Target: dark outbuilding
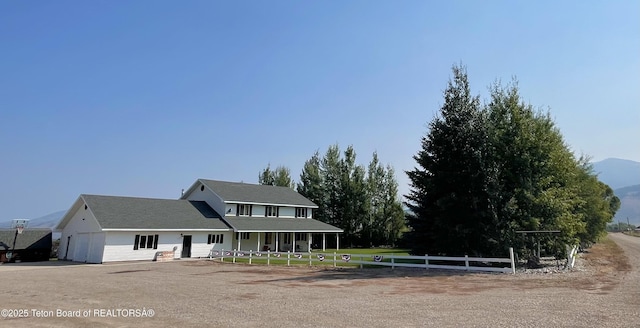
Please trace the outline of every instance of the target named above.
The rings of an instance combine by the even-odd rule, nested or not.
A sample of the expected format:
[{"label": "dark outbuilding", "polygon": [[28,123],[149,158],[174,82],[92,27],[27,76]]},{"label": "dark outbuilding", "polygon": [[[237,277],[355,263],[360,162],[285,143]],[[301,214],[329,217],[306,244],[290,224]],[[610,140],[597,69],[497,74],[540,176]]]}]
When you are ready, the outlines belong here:
[{"label": "dark outbuilding", "polygon": [[48,261],[51,253],[52,243],[52,233],[51,229],[43,228],[27,228],[20,234],[16,234],[16,229],[0,229],[0,262],[14,262],[18,261],[23,262]]}]

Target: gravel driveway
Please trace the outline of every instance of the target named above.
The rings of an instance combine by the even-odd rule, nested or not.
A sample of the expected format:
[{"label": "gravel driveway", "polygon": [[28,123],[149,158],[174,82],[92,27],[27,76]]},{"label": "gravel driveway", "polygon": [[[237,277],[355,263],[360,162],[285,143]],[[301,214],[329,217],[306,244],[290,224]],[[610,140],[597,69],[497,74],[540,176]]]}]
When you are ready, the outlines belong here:
[{"label": "gravel driveway", "polygon": [[[3,289],[2,308],[11,310],[14,315],[21,311],[26,318],[0,318],[0,327],[46,327],[53,326],[76,327],[203,327],[423,327],[640,327],[640,238],[616,234],[610,236],[625,252],[615,257],[595,247],[579,261],[577,269],[567,273],[541,274],[475,274],[429,270],[347,269],[271,267],[221,263],[206,260],[159,263],[126,263],[99,265],[29,264],[0,265]],[[153,317],[140,317],[143,311],[148,315],[151,309]]]}]

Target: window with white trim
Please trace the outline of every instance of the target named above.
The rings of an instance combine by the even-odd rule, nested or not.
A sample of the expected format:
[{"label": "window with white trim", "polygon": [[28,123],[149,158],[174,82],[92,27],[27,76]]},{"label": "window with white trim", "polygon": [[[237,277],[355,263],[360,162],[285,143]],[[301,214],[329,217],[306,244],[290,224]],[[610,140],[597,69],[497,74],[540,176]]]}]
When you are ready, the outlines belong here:
[{"label": "window with white trim", "polygon": [[272,233],[268,232],[266,233],[265,234],[265,244],[271,244],[272,242]]},{"label": "window with white trim", "polygon": [[250,233],[248,232],[242,232],[241,234],[241,238],[242,240],[246,240],[250,239]]},{"label": "window with white trim", "polygon": [[252,205],[246,204],[237,204],[237,208],[236,215],[239,216],[251,216],[252,214]]},{"label": "window with white trim", "polygon": [[297,207],[295,210],[295,217],[298,218],[307,218],[308,210],[308,208],[304,207]]},{"label": "window with white trim", "polygon": [[295,240],[298,241],[307,241],[307,233],[296,233],[295,236]]},{"label": "window with white trim", "polygon": [[137,234],[139,235],[135,235],[133,248],[134,250],[143,249],[157,249],[159,235],[155,234],[156,235],[141,235]]},{"label": "window with white trim", "polygon": [[265,209],[265,216],[268,217],[278,217],[279,215],[279,207],[277,206],[266,206]]}]

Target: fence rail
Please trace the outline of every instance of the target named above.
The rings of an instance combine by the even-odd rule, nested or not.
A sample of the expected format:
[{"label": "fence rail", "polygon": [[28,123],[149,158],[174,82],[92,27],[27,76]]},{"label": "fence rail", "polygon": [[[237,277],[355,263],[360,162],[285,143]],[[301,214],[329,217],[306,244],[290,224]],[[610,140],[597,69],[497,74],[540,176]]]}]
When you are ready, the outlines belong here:
[{"label": "fence rail", "polygon": [[[515,274],[515,261],[513,248],[509,248],[509,258],[496,258],[436,256],[425,255],[421,256],[392,255],[350,254],[333,252],[333,253],[276,252],[268,251],[264,252],[252,251],[222,250],[211,250],[208,259],[217,259],[221,261],[230,260],[234,263],[241,259],[251,264],[256,261],[265,262],[268,266],[273,262],[281,262],[286,261],[286,265],[290,266],[292,262],[303,262],[311,265],[325,265],[329,263],[334,266],[357,265],[361,268],[365,266],[385,266],[393,268],[400,267],[473,271],[511,273]],[[490,263],[507,263],[510,265],[501,267],[486,266]]]}]

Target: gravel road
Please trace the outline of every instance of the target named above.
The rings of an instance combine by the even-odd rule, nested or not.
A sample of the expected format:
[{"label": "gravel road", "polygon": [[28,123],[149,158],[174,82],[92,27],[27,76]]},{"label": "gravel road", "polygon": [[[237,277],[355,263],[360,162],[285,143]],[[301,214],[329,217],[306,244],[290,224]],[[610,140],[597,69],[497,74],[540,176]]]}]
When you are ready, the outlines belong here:
[{"label": "gravel road", "polygon": [[[577,268],[571,272],[548,274],[486,274],[424,270],[298,268],[255,266],[221,263],[206,260],[159,263],[128,263],[97,265],[66,265],[62,263],[1,265],[0,272],[3,282],[3,309],[26,310],[27,318],[0,318],[0,326],[5,327],[203,327],[425,327],[640,327],[640,238],[616,234],[610,236],[625,252],[614,256],[597,246],[579,260]],[[139,317],[118,315],[118,309],[153,310],[153,317]],[[58,309],[67,314],[81,317],[59,318]],[[39,314],[54,314],[48,317],[33,317]]]}]

